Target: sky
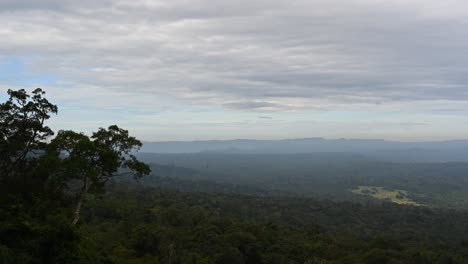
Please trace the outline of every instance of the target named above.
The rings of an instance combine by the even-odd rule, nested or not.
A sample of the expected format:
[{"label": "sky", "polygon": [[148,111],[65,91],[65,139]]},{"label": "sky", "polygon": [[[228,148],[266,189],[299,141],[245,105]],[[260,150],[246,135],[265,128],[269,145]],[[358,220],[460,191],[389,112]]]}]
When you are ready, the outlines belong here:
[{"label": "sky", "polygon": [[468,0],[238,0],[234,1],[196,0],[0,0],[0,99],[4,102],[6,90],[23,88],[30,91],[39,86],[47,91],[47,97],[59,106],[59,114],[48,122],[53,129],[71,129],[87,133],[115,123],[129,130],[132,134],[146,141],[225,139],[273,139],[319,137],[330,138],[371,138],[405,141],[468,139]]}]

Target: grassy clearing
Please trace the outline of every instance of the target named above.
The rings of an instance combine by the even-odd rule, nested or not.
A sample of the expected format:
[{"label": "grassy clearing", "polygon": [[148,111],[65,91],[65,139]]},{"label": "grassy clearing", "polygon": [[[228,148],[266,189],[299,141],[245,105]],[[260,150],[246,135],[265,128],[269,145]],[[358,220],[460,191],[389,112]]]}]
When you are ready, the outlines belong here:
[{"label": "grassy clearing", "polygon": [[374,198],[384,200],[388,200],[394,203],[419,206],[422,205],[408,198],[408,192],[404,190],[387,189],[383,187],[367,186],[358,186],[358,188],[350,190],[355,194],[370,196]]}]

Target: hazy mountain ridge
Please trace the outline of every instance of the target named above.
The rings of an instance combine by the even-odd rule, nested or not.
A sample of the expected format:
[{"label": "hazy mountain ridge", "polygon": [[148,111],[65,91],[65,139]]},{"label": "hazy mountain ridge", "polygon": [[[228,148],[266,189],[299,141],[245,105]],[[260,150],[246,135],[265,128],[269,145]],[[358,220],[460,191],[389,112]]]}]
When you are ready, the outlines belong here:
[{"label": "hazy mountain ridge", "polygon": [[226,140],[186,141],[144,142],[141,152],[156,153],[200,153],[204,152],[213,153],[231,153],[254,154],[276,153],[281,154],[304,153],[318,153],[333,152],[350,153],[362,155],[376,159],[396,161],[429,162],[468,161],[468,140],[433,141],[419,142],[406,142],[390,141],[379,139],[335,139],[311,138],[303,139],[265,140],[252,140],[248,139]]}]

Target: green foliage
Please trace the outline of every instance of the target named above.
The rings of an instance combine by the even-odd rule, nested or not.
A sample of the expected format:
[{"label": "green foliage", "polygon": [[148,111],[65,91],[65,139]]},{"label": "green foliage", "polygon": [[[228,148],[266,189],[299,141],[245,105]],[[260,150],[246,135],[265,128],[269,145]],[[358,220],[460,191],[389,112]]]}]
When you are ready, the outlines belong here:
[{"label": "green foliage", "polygon": [[[362,186],[377,186],[390,190],[403,190],[407,192],[403,202],[413,201],[418,204],[433,207],[468,209],[468,178],[465,174],[468,170],[468,163],[449,162],[445,163],[400,163],[380,161],[361,157],[336,153],[273,154],[220,154],[204,153],[182,154],[158,154],[140,153],[139,158],[151,164],[160,177],[145,177],[141,182],[149,185],[175,187],[182,191],[232,192],[237,193],[261,195],[279,194],[291,196],[298,195],[328,199],[361,202],[381,202],[376,199],[355,194],[351,191]],[[399,198],[393,200],[402,202]]]},{"label": "green foliage", "polygon": [[82,181],[84,190],[87,190],[92,187],[94,191],[101,191],[105,183],[112,177],[116,176],[118,170],[125,170],[124,174],[133,174],[136,178],[150,173],[149,167],[145,164],[137,160],[133,153],[141,146],[141,142],[133,137],[129,136],[128,131],[113,125],[107,129],[101,128],[90,137],[83,134],[72,131],[59,131],[57,136],[48,144],[45,155],[41,158],[50,170],[49,174],[54,176],[50,180],[63,186],[72,180]]},{"label": "green foliage", "polygon": [[44,145],[47,138],[54,133],[49,127],[44,125],[44,122],[50,118],[50,114],[57,113],[57,106],[50,103],[47,99],[43,98],[45,92],[38,88],[32,92],[32,96],[28,94],[25,90],[20,90],[16,91],[8,90],[9,99],[0,105],[0,179],[4,182],[17,175],[21,172],[25,172],[28,164],[32,162],[31,154],[36,150],[41,149]]},{"label": "green foliage", "polygon": [[462,263],[468,252],[463,246],[468,220],[467,212],[449,211],[435,211],[426,208],[406,207],[389,204],[377,204],[360,205],[291,197],[261,197],[232,194],[188,193],[117,183],[111,183],[103,198],[92,200],[84,213],[86,228],[96,238],[100,254],[109,257],[115,263],[131,263],[148,259],[148,263],[184,263],[360,263],[425,263],[445,263],[449,260],[455,263]]},{"label": "green foliage", "polygon": [[[33,91],[31,95],[24,90],[8,91],[9,99],[0,105],[0,263],[93,263],[101,257],[84,241],[88,241],[74,225],[79,217],[79,213],[88,191],[96,192],[102,191],[106,181],[121,169],[138,177],[149,174],[149,167],[135,158],[134,153],[142,145],[136,138],[129,136],[128,132],[114,125],[106,129],[100,129],[90,137],[71,131],[60,131],[56,137],[50,140],[54,133],[45,123],[51,115],[58,112],[57,107],[44,98],[45,92],[38,88]],[[75,191],[80,184],[84,186]]]}]

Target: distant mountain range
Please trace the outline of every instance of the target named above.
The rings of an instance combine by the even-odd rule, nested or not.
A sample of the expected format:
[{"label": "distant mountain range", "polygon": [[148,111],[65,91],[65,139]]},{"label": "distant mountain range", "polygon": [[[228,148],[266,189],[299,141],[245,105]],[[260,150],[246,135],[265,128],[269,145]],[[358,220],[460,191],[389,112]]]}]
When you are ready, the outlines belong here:
[{"label": "distant mountain range", "polygon": [[156,153],[195,153],[268,154],[319,153],[327,153],[331,152],[340,153],[350,153],[363,155],[369,158],[394,161],[423,162],[431,162],[468,161],[468,140],[435,141],[431,142],[404,142],[390,141],[375,139],[334,139],[332,140],[320,138],[306,138],[302,139],[268,140],[251,140],[247,139],[229,140],[185,141],[149,142],[144,142],[141,152]]}]

